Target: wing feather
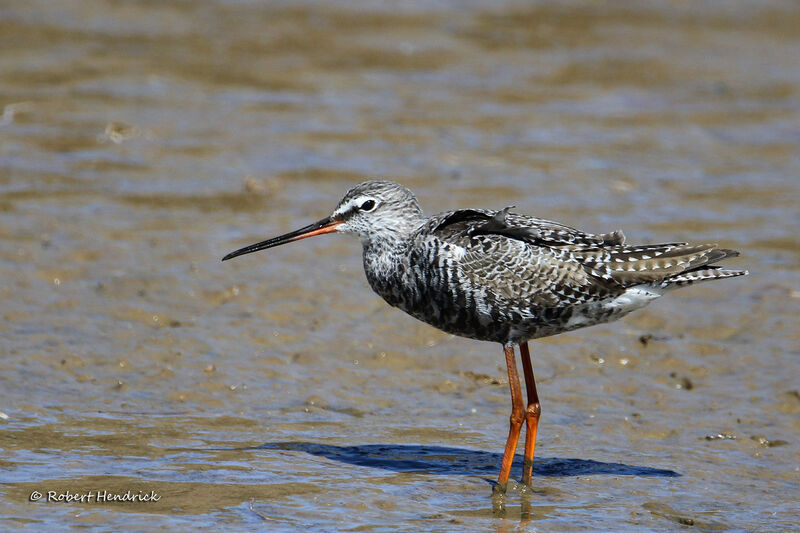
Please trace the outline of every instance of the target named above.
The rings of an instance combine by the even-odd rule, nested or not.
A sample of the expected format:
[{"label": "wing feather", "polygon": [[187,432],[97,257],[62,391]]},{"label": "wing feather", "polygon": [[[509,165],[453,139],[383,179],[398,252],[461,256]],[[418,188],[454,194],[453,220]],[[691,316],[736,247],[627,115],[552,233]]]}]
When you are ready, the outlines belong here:
[{"label": "wing feather", "polygon": [[623,293],[629,287],[640,284],[666,282],[690,272],[703,272],[716,262],[739,254],[733,250],[719,249],[716,244],[690,245],[684,242],[638,245],[625,245],[625,235],[620,231],[601,234],[589,234],[562,224],[530,216],[512,213],[507,208],[497,211],[470,209],[444,213],[431,218],[421,234],[456,246],[461,250],[457,264],[461,274],[472,283],[492,291],[505,300],[521,305],[545,307],[573,306],[600,300]]},{"label": "wing feather", "polygon": [[432,218],[420,234],[430,238],[440,240],[460,249],[457,265],[460,275],[470,283],[493,292],[504,301],[522,308],[578,305],[620,293],[624,290],[608,273],[582,264],[574,251],[624,243],[624,236],[620,231],[598,235],[588,234],[561,224],[534,217],[509,213],[507,208],[496,212],[474,209],[444,213]]}]

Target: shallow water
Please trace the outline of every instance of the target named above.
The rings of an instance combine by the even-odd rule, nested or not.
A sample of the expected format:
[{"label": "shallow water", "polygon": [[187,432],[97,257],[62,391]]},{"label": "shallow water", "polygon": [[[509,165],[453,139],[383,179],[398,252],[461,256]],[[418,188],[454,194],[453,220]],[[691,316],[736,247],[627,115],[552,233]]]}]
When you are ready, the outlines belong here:
[{"label": "shallow water", "polygon": [[[0,5],[0,354],[0,529],[247,529],[534,531],[792,530],[800,523],[798,312],[800,308],[800,156],[800,8],[789,2],[654,3],[605,6],[570,1],[537,5],[467,2],[373,3],[125,2],[10,2]],[[682,290],[619,322],[538,341],[531,346],[543,405],[532,494],[512,485],[503,507],[491,500],[510,409],[502,351],[495,345],[450,337],[389,308],[369,290],[361,271],[359,243],[343,237],[323,237],[220,264],[219,258],[234,249],[327,216],[348,186],[374,175],[398,179],[416,191],[427,212],[470,206],[516,209],[598,232],[623,228],[631,241],[710,241],[743,251],[730,265],[750,269],[751,276]],[[154,495],[159,501],[97,501],[97,493]],[[86,495],[83,502],[48,502],[48,493]]]}]

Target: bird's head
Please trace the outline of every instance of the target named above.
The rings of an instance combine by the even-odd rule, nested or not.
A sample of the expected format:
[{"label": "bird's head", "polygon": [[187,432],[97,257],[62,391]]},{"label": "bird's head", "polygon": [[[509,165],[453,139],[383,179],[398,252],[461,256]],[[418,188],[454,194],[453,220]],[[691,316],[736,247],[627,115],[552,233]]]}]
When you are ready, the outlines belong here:
[{"label": "bird's head", "polygon": [[402,238],[420,226],[423,220],[422,212],[415,196],[409,189],[395,182],[382,180],[371,180],[359,184],[348,191],[329,217],[289,233],[239,249],[225,256],[223,261],[242,255],[325,233],[349,233],[357,235],[365,246],[375,243],[395,241]]},{"label": "bird's head", "polygon": [[415,196],[408,188],[392,181],[374,180],[361,183],[350,190],[339,203],[329,218],[335,223],[339,223],[337,232],[357,234],[364,244],[380,238],[391,240],[397,236],[404,235],[418,227],[422,219],[422,212]]}]

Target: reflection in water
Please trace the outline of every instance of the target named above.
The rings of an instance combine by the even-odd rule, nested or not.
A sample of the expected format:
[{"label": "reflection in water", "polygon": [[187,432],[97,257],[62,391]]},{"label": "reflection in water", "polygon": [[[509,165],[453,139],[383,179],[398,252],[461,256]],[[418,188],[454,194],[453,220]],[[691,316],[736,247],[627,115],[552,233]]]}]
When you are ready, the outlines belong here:
[{"label": "reflection in water", "polygon": [[[502,459],[502,454],[453,447],[394,444],[376,444],[343,446],[304,442],[272,442],[243,450],[279,450],[305,453],[357,466],[382,469],[397,472],[409,472],[428,475],[493,476]],[[678,477],[682,475],[672,470],[627,464],[572,458],[535,458],[534,477],[560,477],[600,475],[658,477]],[[513,516],[518,516],[522,526],[537,517],[535,513],[543,511],[531,503],[538,497],[536,488],[532,489],[517,483],[515,492],[519,495],[519,504],[514,506]],[[511,518],[507,503],[509,494],[492,491],[491,498],[492,515],[498,518]],[[511,476],[521,476],[521,461],[516,459]],[[491,485],[497,482],[492,478],[483,478]],[[505,530],[501,525],[499,531]]]}]

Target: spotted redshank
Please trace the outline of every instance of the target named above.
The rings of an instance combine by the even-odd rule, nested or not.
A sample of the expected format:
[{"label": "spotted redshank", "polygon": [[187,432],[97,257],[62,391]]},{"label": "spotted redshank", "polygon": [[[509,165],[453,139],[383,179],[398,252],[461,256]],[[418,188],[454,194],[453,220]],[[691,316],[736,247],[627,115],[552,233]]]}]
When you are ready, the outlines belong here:
[{"label": "spotted redshank", "polygon": [[[621,231],[592,235],[555,222],[502,210],[468,209],[445,212],[426,219],[412,191],[392,181],[366,181],[350,189],[329,217],[287,234],[245,247],[224,256],[224,260],[321,234],[338,232],[358,235],[363,247],[363,264],[369,284],[386,302],[445,332],[474,339],[502,343],[507,365],[512,407],[510,427],[495,492],[505,492],[523,421],[526,425],[522,483],[530,487],[537,429],[541,410],[527,341],[617,319],[643,306],[673,289],[703,281],[746,275],[748,271],[723,269],[715,264],[739,252],[719,248],[714,244],[690,245],[686,243],[627,245]],[[523,402],[513,347],[519,346],[527,394],[527,406]]]}]

